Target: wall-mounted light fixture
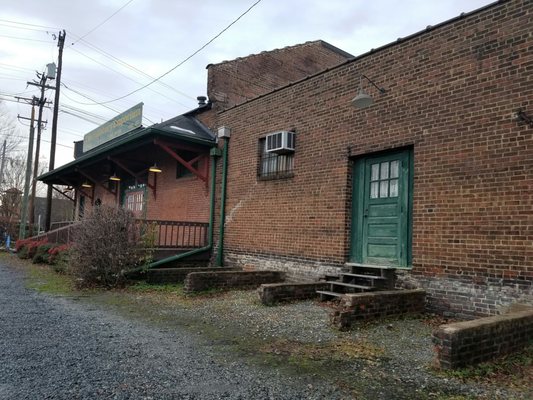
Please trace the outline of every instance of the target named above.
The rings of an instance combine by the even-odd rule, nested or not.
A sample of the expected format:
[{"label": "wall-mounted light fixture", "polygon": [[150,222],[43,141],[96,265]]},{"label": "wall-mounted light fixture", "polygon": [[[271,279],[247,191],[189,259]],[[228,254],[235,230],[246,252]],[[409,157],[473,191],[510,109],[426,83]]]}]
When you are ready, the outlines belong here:
[{"label": "wall-mounted light fixture", "polygon": [[364,74],[361,74],[360,79],[359,91],[357,95],[352,100],[352,105],[359,109],[363,109],[371,106],[374,102],[372,97],[363,90],[363,77],[369,82],[383,95],[386,91],[384,88],[380,87]]},{"label": "wall-mounted light fixture", "polygon": [[158,167],[157,163],[154,163],[150,168],[149,166],[149,171],[152,172],[156,173],[160,173],[162,172],[161,168]]},{"label": "wall-mounted light fixture", "polygon": [[87,180],[83,182],[81,186],[85,188],[91,188],[92,186],[92,184],[88,181]]}]

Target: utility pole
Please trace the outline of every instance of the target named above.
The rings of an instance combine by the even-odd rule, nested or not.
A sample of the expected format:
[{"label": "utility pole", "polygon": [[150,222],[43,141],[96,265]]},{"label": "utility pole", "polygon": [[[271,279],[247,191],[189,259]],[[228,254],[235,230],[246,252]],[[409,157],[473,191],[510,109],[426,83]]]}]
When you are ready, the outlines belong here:
[{"label": "utility pole", "polygon": [[[56,82],[53,116],[51,140],[51,146],[49,166],[49,171],[53,171],[55,164],[55,153],[57,134],[57,126],[61,78],[63,48],[66,35],[65,29],[63,32],[59,32],[58,43],[59,50],[58,57],[57,75]],[[47,193],[45,226],[46,231],[50,231],[51,220],[52,198],[52,184],[49,183]]]},{"label": "utility pole", "polygon": [[32,108],[30,121],[30,133],[28,147],[28,152],[26,168],[26,172],[24,189],[22,206],[21,209],[21,213],[19,233],[19,238],[24,240],[26,231],[25,233],[27,215],[28,201],[28,197],[31,175],[31,169],[33,149],[34,131],[35,105],[35,101],[32,105]]},{"label": "utility pole", "polygon": [[33,228],[35,221],[35,206],[36,188],[37,182],[36,178],[38,173],[39,160],[40,154],[40,148],[42,125],[43,124],[42,120],[43,108],[46,102],[45,93],[47,76],[44,72],[40,75],[36,75],[40,78],[41,95],[39,101],[39,107],[37,127],[36,149],[35,153],[34,168],[32,178],[32,183],[31,194],[29,202],[29,237],[33,236]]},{"label": "utility pole", "polygon": [[0,186],[3,184],[4,178],[5,158],[6,152],[6,140],[4,140],[2,148],[2,157],[0,165]]}]

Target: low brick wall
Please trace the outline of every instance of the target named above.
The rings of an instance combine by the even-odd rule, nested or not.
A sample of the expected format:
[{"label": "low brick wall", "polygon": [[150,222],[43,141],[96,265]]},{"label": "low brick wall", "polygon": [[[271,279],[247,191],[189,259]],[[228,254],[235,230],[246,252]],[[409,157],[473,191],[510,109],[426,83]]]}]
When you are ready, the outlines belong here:
[{"label": "low brick wall", "polygon": [[523,349],[533,337],[533,310],[519,312],[489,317],[468,321],[449,324],[440,326],[433,334],[433,340],[435,345],[437,365],[443,369],[453,369],[475,364],[506,354]]},{"label": "low brick wall", "polygon": [[151,269],[146,272],[146,279],[149,284],[183,283],[187,275],[192,272],[212,272],[231,271],[235,271],[235,268],[207,267],[184,267],[180,268],[163,268]]},{"label": "low brick wall", "polygon": [[203,291],[210,289],[253,288],[265,283],[274,283],[283,282],[284,278],[284,273],[277,271],[229,271],[227,272],[193,272],[188,274],[184,284],[184,291],[189,293]]},{"label": "low brick wall", "polygon": [[317,290],[326,290],[329,288],[330,284],[326,282],[306,282],[304,283],[283,283],[263,284],[258,289],[258,294],[259,298],[264,305],[272,305],[281,302],[296,300],[300,300],[318,297]]},{"label": "low brick wall", "polygon": [[340,329],[349,329],[354,322],[362,320],[367,320],[379,318],[422,313],[425,311],[425,301],[426,291],[419,289],[413,290],[401,290],[383,291],[352,294],[346,294],[341,297],[340,309],[333,312],[330,316],[330,320],[333,325]]}]

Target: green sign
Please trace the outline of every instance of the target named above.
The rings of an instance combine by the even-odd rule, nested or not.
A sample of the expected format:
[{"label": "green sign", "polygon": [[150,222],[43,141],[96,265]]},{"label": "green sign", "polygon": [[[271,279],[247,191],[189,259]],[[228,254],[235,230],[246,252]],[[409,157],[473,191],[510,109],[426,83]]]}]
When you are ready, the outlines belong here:
[{"label": "green sign", "polygon": [[84,136],[83,145],[83,152],[86,152],[100,145],[124,134],[142,125],[142,111],[143,103],[140,103],[129,109],[95,129]]}]

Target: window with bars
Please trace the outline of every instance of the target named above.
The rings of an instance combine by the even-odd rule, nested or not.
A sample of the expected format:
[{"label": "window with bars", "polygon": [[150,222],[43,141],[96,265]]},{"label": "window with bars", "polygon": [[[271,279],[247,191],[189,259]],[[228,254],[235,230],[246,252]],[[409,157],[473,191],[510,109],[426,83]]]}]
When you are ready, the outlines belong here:
[{"label": "window with bars", "polygon": [[258,177],[262,179],[271,179],[284,178],[293,176],[294,164],[294,153],[284,154],[279,154],[272,152],[266,152],[266,138],[261,138],[259,141],[259,154]]}]

